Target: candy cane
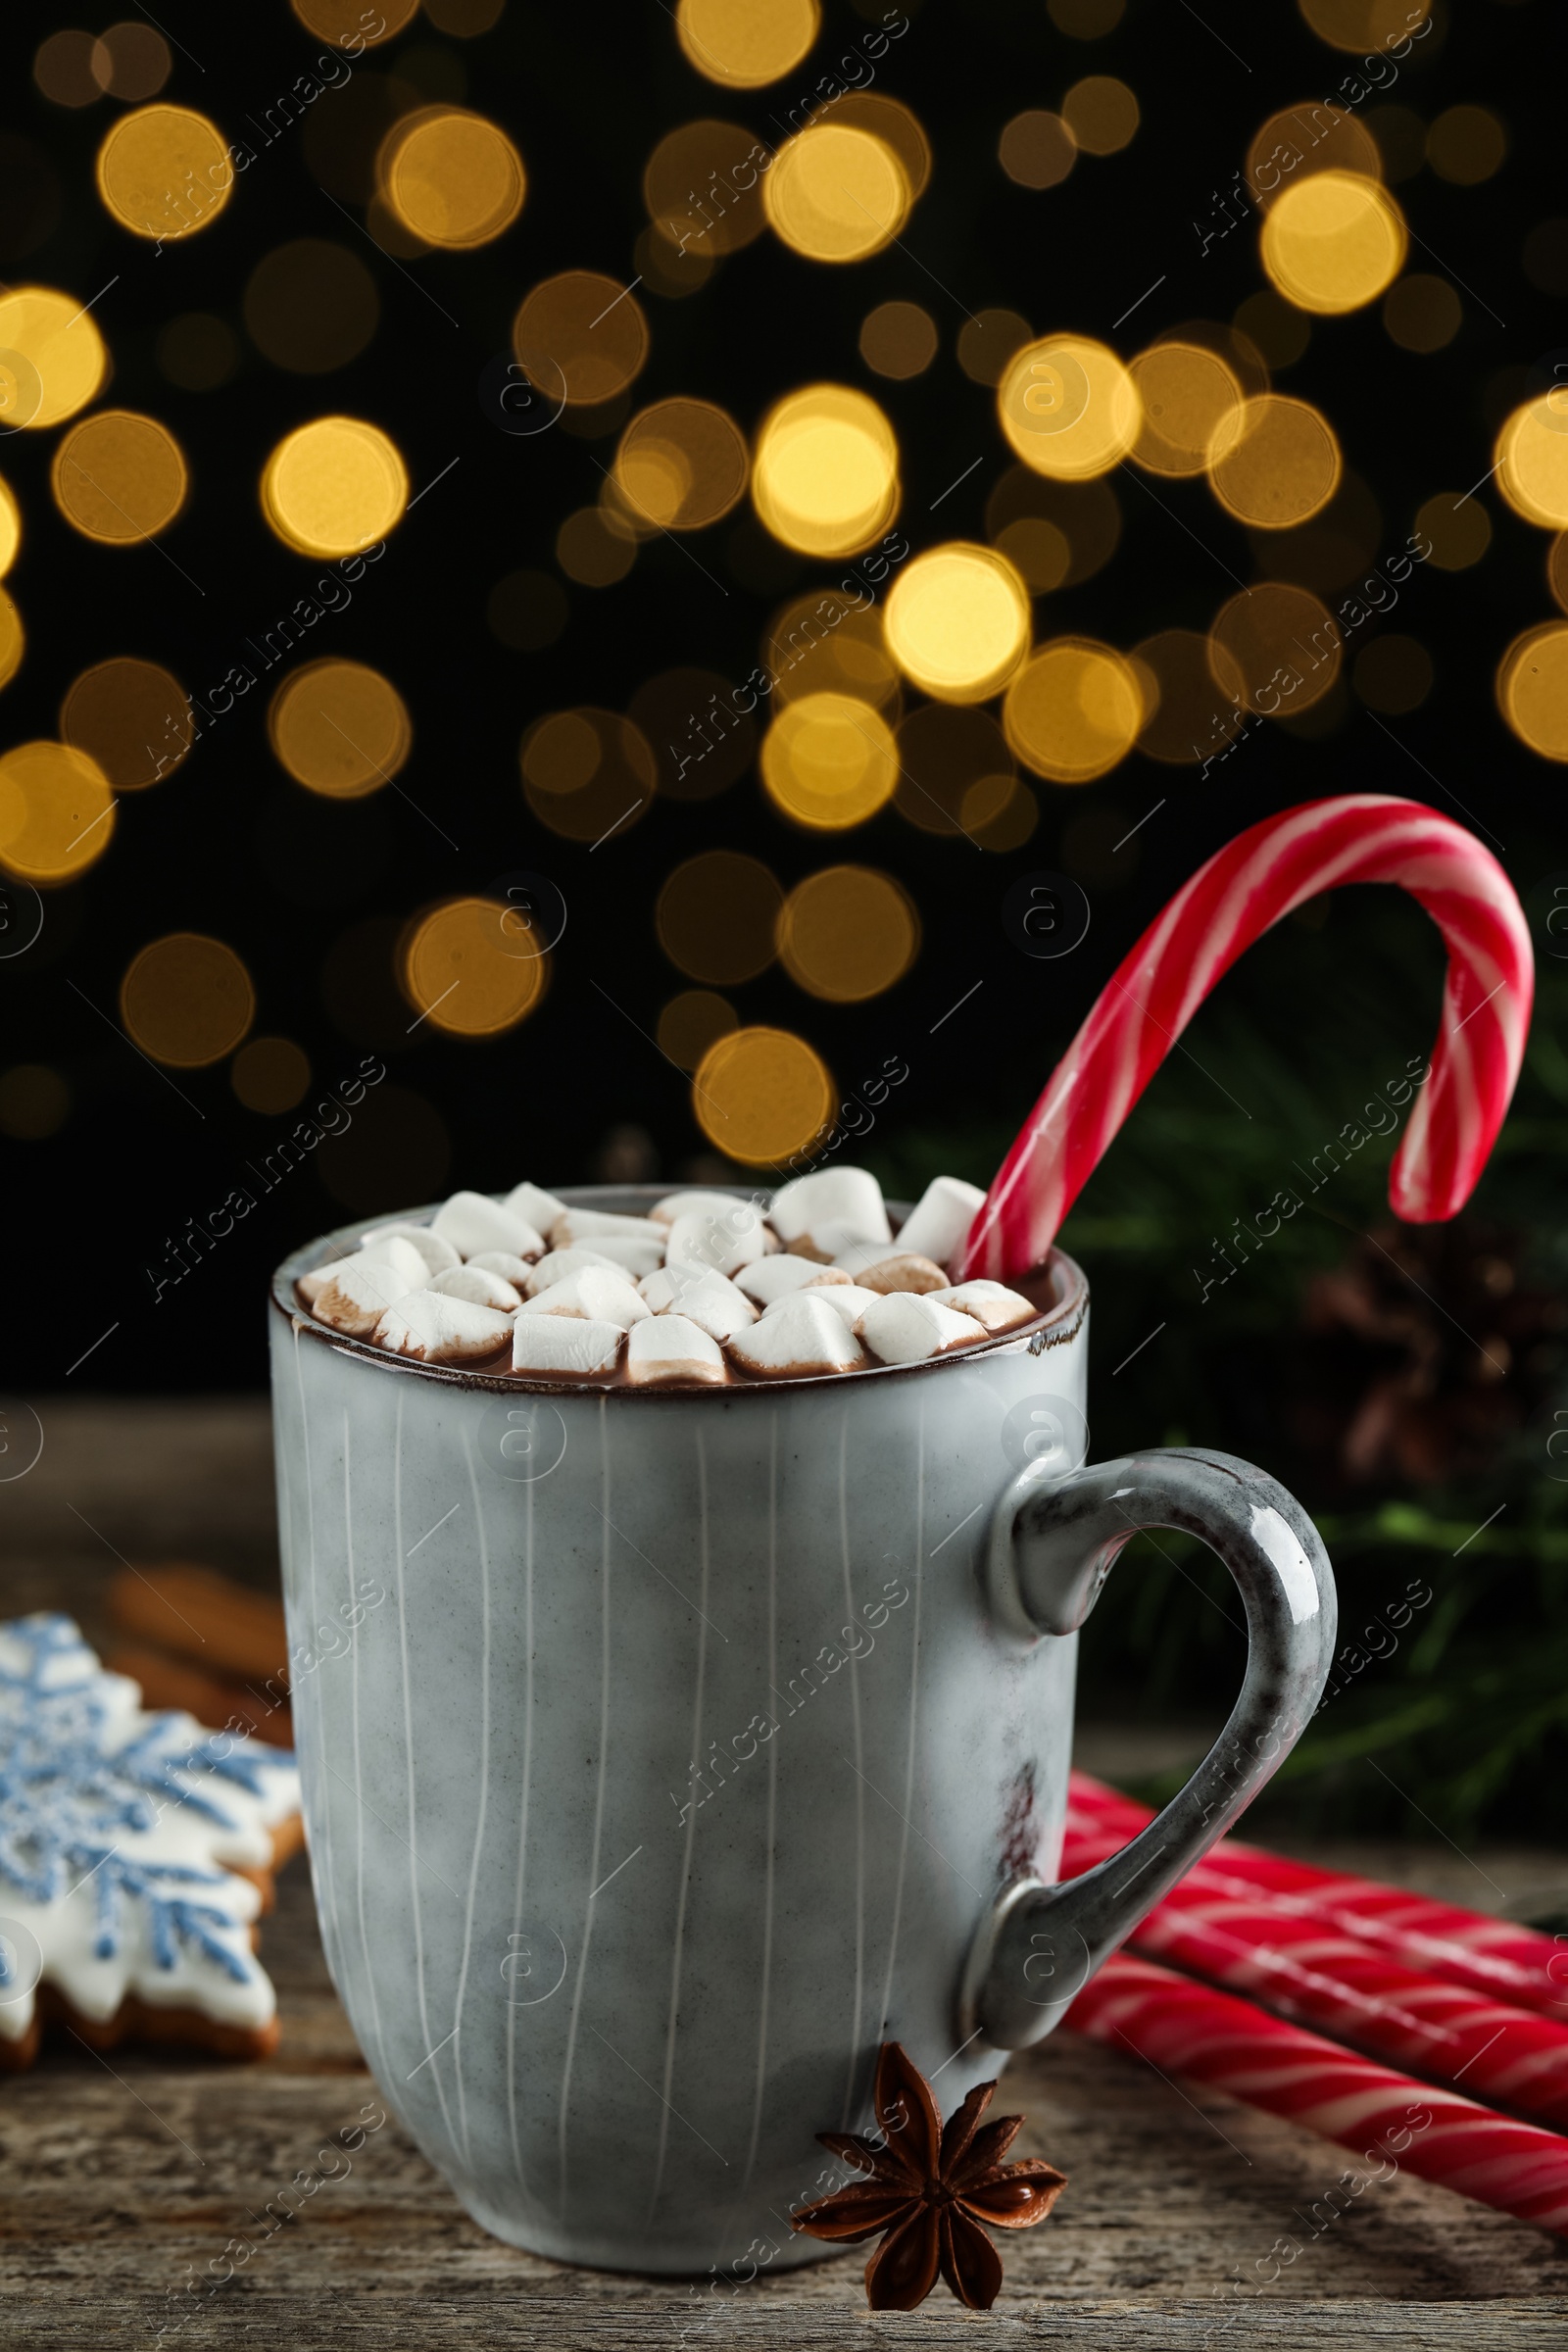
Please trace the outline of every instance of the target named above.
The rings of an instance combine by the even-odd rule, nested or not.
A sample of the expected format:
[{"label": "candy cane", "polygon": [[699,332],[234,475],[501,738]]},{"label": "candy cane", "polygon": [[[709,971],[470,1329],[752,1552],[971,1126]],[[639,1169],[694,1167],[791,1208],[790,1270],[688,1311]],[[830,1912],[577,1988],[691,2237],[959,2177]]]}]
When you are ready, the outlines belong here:
[{"label": "candy cane", "polygon": [[1568,2141],[1539,2127],[1499,2116],[1450,2091],[1424,2084],[1226,1993],[1193,1982],[1151,1962],[1116,1954],[1091,1980],[1067,2012],[1067,2027],[1111,2046],[1130,2049],[1164,2071],[1197,2079],[1356,2151],[1367,2164],[1385,2162],[1550,2230],[1568,2233]]},{"label": "candy cane", "polygon": [[[1363,1879],[1323,1871],[1226,1838],[1181,1883],[1194,1893],[1252,1903],[1265,1898],[1274,1910],[1348,1936],[1411,1971],[1568,2024],[1568,1944],[1531,1929]],[[1071,1777],[1062,1875],[1074,1876],[1116,1851],[1153,1818],[1151,1810],[1076,1771]]]},{"label": "candy cane", "polygon": [[1250,944],[1293,909],[1324,891],[1353,882],[1395,882],[1409,892],[1437,921],[1449,951],[1442,1016],[1428,1083],[1415,1099],[1389,1182],[1395,1214],[1417,1223],[1454,1216],[1474,1189],[1507,1108],[1521,1062],[1533,995],[1533,957],[1524,914],[1502,867],[1470,832],[1421,804],[1379,795],[1352,795],[1304,805],[1248,829],[1204,864],[1138,942],[1090,1011],[1003,1164],[964,1246],[955,1278],[1016,1278],[1042,1262],[1067,1211],[1149,1081],[1211,989]]}]

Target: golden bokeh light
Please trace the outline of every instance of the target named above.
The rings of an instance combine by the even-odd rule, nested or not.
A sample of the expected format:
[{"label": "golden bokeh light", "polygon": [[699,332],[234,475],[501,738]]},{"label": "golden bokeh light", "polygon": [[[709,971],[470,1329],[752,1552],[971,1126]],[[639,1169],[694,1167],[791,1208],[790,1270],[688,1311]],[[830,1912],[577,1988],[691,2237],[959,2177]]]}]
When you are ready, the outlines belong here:
[{"label": "golden bokeh light", "polygon": [[16,747],[0,757],[0,866],[16,877],[38,885],[66,882],[91,865],[107,850],[117,822],[110,780],[89,757],[64,743],[38,739]]},{"label": "golden bokeh light", "polygon": [[0,588],[0,688],[8,683],[20,667],[25,648],[25,634],[19,611],[9,595]]},{"label": "golden bokeh light", "polygon": [[97,327],[81,300],[54,289],[34,286],[0,294],[0,430],[51,428],[78,411],[97,394],[107,373],[107,354]]},{"label": "golden bokeh light", "polygon": [[725,850],[705,852],[678,866],[664,882],[657,903],[655,920],[660,943],[671,962],[690,979],[719,986],[732,986],[756,977],[775,959],[777,925],[785,894],[767,866],[753,857]]},{"label": "golden bokeh light", "polygon": [[242,309],[247,333],[268,360],[293,373],[327,373],[350,363],[370,343],[379,320],[379,301],[373,277],[356,254],[329,240],[306,236],[277,247],[259,263],[246,284]]},{"label": "golden bokeh light", "polygon": [[1298,0],[1300,12],[1308,26],[1323,41],[1342,50],[1363,54],[1395,45],[1420,35],[1431,15],[1432,0]]},{"label": "golden bokeh light", "polygon": [[1431,123],[1426,139],[1426,157],[1437,176],[1455,184],[1466,186],[1477,185],[1494,175],[1504,162],[1508,145],[1507,133],[1496,116],[1481,106],[1461,103],[1446,110]]},{"label": "golden bokeh light", "polygon": [[811,830],[843,830],[866,821],[891,799],[898,779],[896,744],[886,720],[866,703],[837,692],[810,693],[783,706],[763,742],[760,761],[763,784],[776,805],[797,823]]},{"label": "golden bokeh light", "polygon": [[1242,388],[1235,374],[1216,351],[1184,340],[1170,340],[1153,345],[1128,363],[1142,405],[1142,425],[1132,453],[1136,462],[1154,473],[1178,477],[1198,475],[1205,469],[1213,436],[1243,399]]},{"label": "golden bokeh light", "polygon": [[303,1050],[290,1039],[266,1036],[252,1039],[238,1052],[230,1070],[230,1084],[239,1102],[258,1113],[276,1116],[294,1107],[302,1099],[310,1083],[311,1065]]},{"label": "golden bokeh light", "polygon": [[1457,294],[1447,280],[1433,274],[1417,272],[1401,276],[1388,291],[1381,310],[1385,328],[1392,341],[1402,348],[1424,355],[1443,348],[1453,339],[1462,321],[1462,308]]},{"label": "golden bokeh light", "polygon": [[1259,210],[1266,213],[1281,192],[1319,172],[1334,171],[1348,172],[1373,180],[1384,176],[1380,146],[1357,114],[1324,100],[1279,110],[1263,122],[1250,143],[1244,168],[1248,191]]},{"label": "golden bokeh light", "polygon": [[309,30],[338,46],[359,39],[368,47],[376,47],[395,37],[412,22],[418,8],[418,0],[380,0],[373,11],[363,8],[362,0],[290,0],[295,15]]},{"label": "golden bokeh light", "polygon": [[903,169],[911,204],[920,198],[930,177],[932,160],[931,147],[923,127],[908,108],[900,101],[868,90],[847,91],[833,101],[832,120],[839,123],[847,123],[881,140],[894,153]]},{"label": "golden bokeh light", "polygon": [[1009,853],[1027,842],[1036,830],[1040,813],[1038,798],[1029,786],[1017,778],[992,775],[977,779],[965,793],[961,808],[962,828],[982,850],[1000,855]]},{"label": "golden bokeh light", "polygon": [[760,649],[776,707],[814,693],[837,693],[857,699],[896,717],[900,694],[899,672],[887,649],[879,613],[867,604],[854,602],[842,588],[834,587],[806,593],[789,601],[776,614]]},{"label": "golden bokeh light", "polygon": [[564,838],[597,845],[612,836],[618,839],[638,821],[654,798],[659,770],[651,748],[638,727],[620,713],[583,707],[550,713],[531,724],[524,735],[519,751],[524,796],[531,810],[548,828]]},{"label": "golden bokeh light", "polygon": [[993,823],[1012,803],[1016,781],[1014,760],[1000,726],[988,711],[933,702],[916,708],[901,720],[896,739],[900,770],[895,796],[897,812],[919,830],[943,838],[976,834],[976,817],[982,828]]},{"label": "golden bokeh light", "polygon": [[704,1056],[693,1077],[691,1105],[700,1128],[716,1150],[742,1166],[779,1166],[821,1135],[833,1113],[837,1092],[827,1067],[808,1043],[792,1033],[766,1026],[750,1026],[720,1037]]},{"label": "golden bokeh light", "polygon": [[737,88],[754,89],[767,85],[801,63],[817,37],[820,24],[819,0],[677,0],[675,15],[676,35],[687,62],[710,81]]},{"label": "golden bokeh light", "polygon": [[889,650],[906,677],[937,700],[960,704],[983,702],[1002,690],[1016,668],[1030,642],[1032,611],[1028,589],[1015,567],[995,550],[973,543],[956,542],[926,551],[904,565],[895,578],[884,607],[884,629]]},{"label": "golden bokeh light", "polygon": [[77,29],[64,29],[50,34],[40,44],[33,57],[33,78],[39,90],[53,104],[74,110],[93,104],[104,93],[92,69],[93,35]]},{"label": "golden bokeh light", "polygon": [[137,658],[116,657],[92,665],[77,676],[66,693],[60,711],[60,733],[65,742],[96,762],[117,793],[144,789],[174,771],[189,753],[195,736],[194,715],[177,679],[160,665]]},{"label": "golden bokeh light", "polygon": [[1241,726],[1231,698],[1220,687],[1211,664],[1208,639],[1197,631],[1176,627],[1157,632],[1140,643],[1130,657],[1144,692],[1145,719],[1137,742],[1141,752],[1168,765],[1196,764],[1222,752]]},{"label": "golden bokeh light", "polygon": [[1352,675],[1353,689],[1362,703],[1388,716],[1401,716],[1415,710],[1426,700],[1436,679],[1431,656],[1415,637],[1392,632],[1376,639],[1355,660]]},{"label": "golden bokeh light", "polygon": [[1136,672],[1124,657],[1109,646],[1082,637],[1061,637],[1039,648],[1012,681],[1003,706],[1003,723],[1008,744],[1022,763],[1047,780],[1069,785],[1085,784],[1107,772],[1134,747],[1144,718],[1143,695]]},{"label": "golden bokeh light", "polygon": [[858,262],[883,249],[901,232],[912,204],[908,181],[899,156],[881,137],[832,119],[808,127],[782,143],[762,183],[763,209],[779,239],[806,259],[840,264]]},{"label": "golden bokeh light", "polygon": [[613,481],[634,525],[644,529],[687,531],[708,527],[735,508],[745,489],[749,458],[743,433],[723,410],[704,400],[676,396],[657,403],[634,416],[620,439],[613,465]]},{"label": "golden bokeh light", "polygon": [[365,797],[392,779],[408,759],[414,734],[407,710],[394,685],[377,670],[355,662],[325,657],[306,664],[279,683],[268,710],[268,734],[274,756],[296,781],[319,796],[341,800]]},{"label": "golden bokeh light", "polygon": [[600,588],[614,585],[628,574],[636,562],[637,534],[617,505],[581,508],[564,517],[555,540],[557,560],[566,576],[584,587]]},{"label": "golden bokeh light", "polygon": [[1409,239],[1398,204],[1377,180],[1347,172],[1322,172],[1280,190],[1264,221],[1259,245],[1263,267],[1275,288],[1289,301],[1311,314],[1340,315],[1361,307],[1383,294],[1402,267]]},{"label": "golden bokeh light", "polygon": [[752,468],[752,497],[760,518],[773,537],[802,554],[836,557],[860,553],[887,528],[897,513],[901,494],[897,441],[886,416],[868,395],[845,386],[817,382],[786,396],[768,412],[758,433]]},{"label": "golden bokeh light", "polygon": [[1509,727],[1530,750],[1554,762],[1568,762],[1568,622],[1552,621],[1529,630],[1516,639],[1505,654],[1497,671],[1496,690],[1499,709]]},{"label": "golden bokeh light", "polygon": [[1016,353],[1031,340],[1033,329],[1023,315],[1004,308],[987,308],[968,318],[958,332],[956,349],[960,368],[972,381],[994,387],[1001,382]]},{"label": "golden bokeh light", "polygon": [[1056,335],[1026,345],[1012,360],[999,386],[998,405],[1003,431],[1015,454],[1037,472],[1059,479],[1080,481],[1105,472],[1129,453],[1142,424],[1138,388],[1125,366],[1107,346],[1083,337]]},{"label": "golden bokeh light", "polygon": [[703,290],[719,257],[709,243],[688,243],[684,248],[668,240],[662,225],[649,221],[632,244],[632,270],[647,292],[667,300],[682,300]]},{"label": "golden bokeh light", "polygon": [[1560,383],[1547,392],[1514,410],[1504,423],[1494,448],[1497,486],[1511,507],[1528,521],[1556,531],[1568,526],[1568,384]]},{"label": "golden bokeh light", "polygon": [[343,558],[383,539],[402,517],[408,503],[408,478],[401,456],[389,436],[371,423],[343,416],[327,416],[296,428],[275,445],[262,476],[261,495],[265,516],[279,538],[299,553],[327,558]]},{"label": "golden bokeh light", "polygon": [[1072,86],[1061,102],[1061,115],[1068,132],[1079,150],[1102,157],[1124,149],[1136,135],[1141,120],[1137,98],[1129,86],[1111,75],[1089,75]]},{"label": "golden bokeh light", "polygon": [[670,263],[675,273],[688,265],[696,274],[699,262],[740,250],[766,228],[758,160],[766,156],[753,131],[735,122],[707,118],[674,128],[655,147],[644,172],[643,192],[649,215],[661,238],[681,258]]},{"label": "golden bokeh light", "polygon": [[985,521],[987,533],[1037,594],[1094,576],[1110,561],[1120,538],[1120,511],[1113,489],[1102,478],[1084,482],[1058,482],[1020,465],[1010,467],[995,485],[986,503]]},{"label": "golden bokeh light", "polygon": [[1568,531],[1554,538],[1547,555],[1546,575],[1548,589],[1560,609],[1568,613]]},{"label": "golden bokeh light", "polygon": [[1428,561],[1443,570],[1458,570],[1470,567],[1484,557],[1492,541],[1492,523],[1485,508],[1471,493],[1441,492],[1425,501],[1415,515],[1415,528],[1431,543]]},{"label": "golden bokeh light", "polygon": [[734,1008],[724,997],[708,990],[697,989],[680,992],[665,1004],[660,1014],[656,1034],[660,1051],[678,1068],[690,1074],[695,1071],[712,1045],[738,1028],[740,1022]]},{"label": "golden bokeh light", "polygon": [[791,891],[778,919],[778,956],[793,982],[811,995],[833,1004],[862,1003],[891,989],[910,968],[920,949],[920,923],[912,900],[891,875],[866,867],[840,864],[808,876]]},{"label": "golden bokeh light", "polygon": [[21,546],[22,532],[21,513],[14,495],[7,484],[0,482],[0,578],[9,570]]},{"label": "golden bokeh light", "polygon": [[520,953],[507,920],[509,909],[496,900],[477,896],[454,898],[423,914],[410,930],[402,954],[402,981],[411,1003],[431,1027],[454,1037],[476,1039],[493,1037],[511,1030],[538,1006],[549,983],[549,956],[532,949]]},{"label": "golden bokeh light", "polygon": [[525,297],[513,323],[513,347],[523,369],[548,401],[562,400],[571,407],[594,407],[622,393],[645,366],[649,345],[647,319],[633,293],[606,274],[573,269],[536,284]]},{"label": "golden bokeh light", "polygon": [[90,60],[92,74],[101,89],[126,103],[153,98],[164,85],[172,70],[172,56],[163,36],[149,24],[128,21],[116,24],[93,43]]},{"label": "golden bokeh light", "polygon": [[696,802],[710,799],[729,787],[751,766],[756,755],[757,731],[754,717],[737,700],[734,688],[719,672],[684,664],[646,679],[631,698],[627,714],[652,745],[658,764],[660,793],[667,799]]},{"label": "golden bokeh light", "polygon": [[388,134],[377,159],[377,186],[384,202],[398,222],[427,245],[452,250],[470,250],[492,242],[513,224],[522,208],[526,184],[521,156],[506,132],[485,117],[452,106],[431,106],[403,117]]},{"label": "golden bokeh light", "polygon": [[235,174],[225,139],[209,118],[191,109],[159,103],[122,115],[105,137],[96,160],[98,191],[111,216],[123,227],[142,237],[166,242],[191,235],[215,222],[232,195]]},{"label": "golden bokeh light", "polygon": [[872,370],[890,379],[906,380],[923,372],[936,356],[939,338],[936,324],[928,313],[918,305],[904,301],[891,301],[878,306],[862,321],[858,341],[861,357]]},{"label": "golden bokeh light", "polygon": [[157,535],[175,519],[185,500],[189,481],[182,454],[172,433],[156,419],[125,411],[110,410],[94,413],[70,428],[58,445],[51,467],[51,489],[62,513],[82,534],[102,544],[126,545]]},{"label": "golden bokeh light", "polygon": [[1317,514],[1333,496],[1341,478],[1342,461],[1337,439],[1326,417],[1310,404],[1287,395],[1270,393],[1245,402],[1222,418],[1209,449],[1209,476],[1212,488],[1226,510],[1239,520],[1256,529],[1290,529]]},{"label": "golden bokeh light", "polygon": [[1230,599],[1216,615],[1210,631],[1210,660],[1217,681],[1229,701],[1243,710],[1288,719],[1314,706],[1338,680],[1343,659],[1343,631],[1320,598],[1299,584],[1265,580]]},{"label": "golden bokeh light", "polygon": [[999,143],[999,160],[1005,174],[1017,185],[1041,191],[1059,184],[1069,175],[1078,155],[1077,143],[1060,115],[1042,109],[1029,109],[1012,118],[1004,128]]},{"label": "golden bokeh light", "polygon": [[229,945],[206,935],[179,931],[151,942],[134,956],[122,981],[118,999],[122,1023],[134,1044],[154,1060],[185,1070],[208,1066],[237,1049],[253,1024],[256,1008],[255,989],[244,962]]}]

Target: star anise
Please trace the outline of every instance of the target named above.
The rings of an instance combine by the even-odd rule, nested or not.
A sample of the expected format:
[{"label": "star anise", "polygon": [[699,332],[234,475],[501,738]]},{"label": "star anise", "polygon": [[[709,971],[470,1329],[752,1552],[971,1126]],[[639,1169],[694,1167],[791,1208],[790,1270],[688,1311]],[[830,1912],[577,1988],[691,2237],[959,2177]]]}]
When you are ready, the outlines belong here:
[{"label": "star anise", "polygon": [[1044,2160],[1002,2161],[1023,2124],[1020,2116],[1004,2117],[980,2129],[998,2083],[984,2082],[971,2090],[944,2127],[931,2088],[901,2045],[883,2043],[876,2072],[874,2108],[882,2138],[828,2132],[817,2134],[822,2146],[869,2177],[818,2200],[794,2216],[794,2227],[819,2238],[852,2242],[886,2231],[865,2267],[865,2282],[870,2308],[912,2310],[928,2296],[940,2273],[956,2298],[970,2308],[990,2309],[1003,2282],[1002,2261],[985,2228],[1027,2229],[1047,2218],[1067,2178]]}]

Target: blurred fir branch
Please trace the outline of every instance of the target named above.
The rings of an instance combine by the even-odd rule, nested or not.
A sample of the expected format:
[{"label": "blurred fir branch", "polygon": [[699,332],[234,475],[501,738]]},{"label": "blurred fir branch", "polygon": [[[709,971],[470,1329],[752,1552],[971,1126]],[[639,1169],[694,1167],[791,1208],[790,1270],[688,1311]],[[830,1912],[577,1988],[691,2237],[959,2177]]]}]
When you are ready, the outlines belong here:
[{"label": "blurred fir branch", "polygon": [[[1368,1656],[1324,1707],[1257,1808],[1256,1820],[1332,1833],[1568,1838],[1561,1788],[1568,1760],[1568,1384],[1554,1317],[1568,1340],[1568,971],[1546,963],[1516,1103],[1474,1202],[1456,1228],[1391,1228],[1386,1174],[1403,1125],[1359,1147],[1329,1176],[1323,1149],[1355,1121],[1388,1120],[1363,1106],[1429,1050],[1443,960],[1434,930],[1408,903],[1384,892],[1339,893],[1327,927],[1284,925],[1237,967],[1165,1062],[1066,1222],[1060,1241],[1093,1277],[1092,1455],[1100,1458],[1150,1445],[1196,1443],[1254,1459],[1290,1485],[1321,1525],[1340,1581],[1343,1655],[1419,1576],[1433,1592],[1385,1656]],[[1387,1291],[1457,1356],[1473,1342],[1506,1367],[1505,1413],[1465,1460],[1435,1426],[1436,1478],[1403,1477],[1385,1460],[1361,1484],[1304,1445],[1290,1399],[1319,1342],[1307,1327],[1320,1287],[1379,1272],[1388,1258]],[[1193,1541],[1163,1532],[1131,1544],[1082,1643],[1079,1703],[1102,1718],[1215,1713],[1235,1695],[1244,1649],[1237,1596],[1220,1565]],[[970,1114],[946,1131],[873,1138],[866,1155],[892,1193],[910,1199],[939,1171],[989,1181],[1067,1038],[1040,1048],[1006,1119]],[[1405,1236],[1413,1248],[1470,1248],[1518,1301],[1538,1301],[1540,1329],[1514,1352],[1480,1329],[1453,1338],[1449,1305],[1394,1259]],[[1302,1208],[1257,1244],[1257,1213],[1283,1188],[1293,1188]],[[1163,1798],[1181,1774],[1149,1781],[1140,1793]]]}]

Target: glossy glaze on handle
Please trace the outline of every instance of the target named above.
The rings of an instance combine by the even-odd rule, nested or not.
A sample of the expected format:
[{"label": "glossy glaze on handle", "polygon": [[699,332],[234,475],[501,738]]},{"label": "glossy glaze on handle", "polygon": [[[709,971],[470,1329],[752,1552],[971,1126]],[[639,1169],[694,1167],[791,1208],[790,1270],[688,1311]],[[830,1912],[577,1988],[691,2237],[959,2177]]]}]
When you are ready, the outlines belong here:
[{"label": "glossy glaze on handle", "polygon": [[1321,1696],[1333,1651],[1338,1612],[1330,1563],[1311,1520],[1282,1486],[1247,1462],[1207,1450],[1169,1448],[1081,1469],[1047,1486],[1025,1471],[1005,1492],[994,1516],[985,1577],[993,1619],[1021,1643],[1072,1633],[1084,1622],[1120,1549],[1140,1530],[1169,1528],[1197,1535],[1225,1562],[1243,1595],[1250,1651],[1243,1688],[1224,1733],[1179,1795],[1128,1846],[1082,1877],[1055,1887],[1026,1877],[1005,1887],[977,1932],[960,1989],[958,2031],[1000,2048],[1024,2048],[1052,2030],[1078,1989],[1170,1887],[1229,1827],[1298,1739]]}]

